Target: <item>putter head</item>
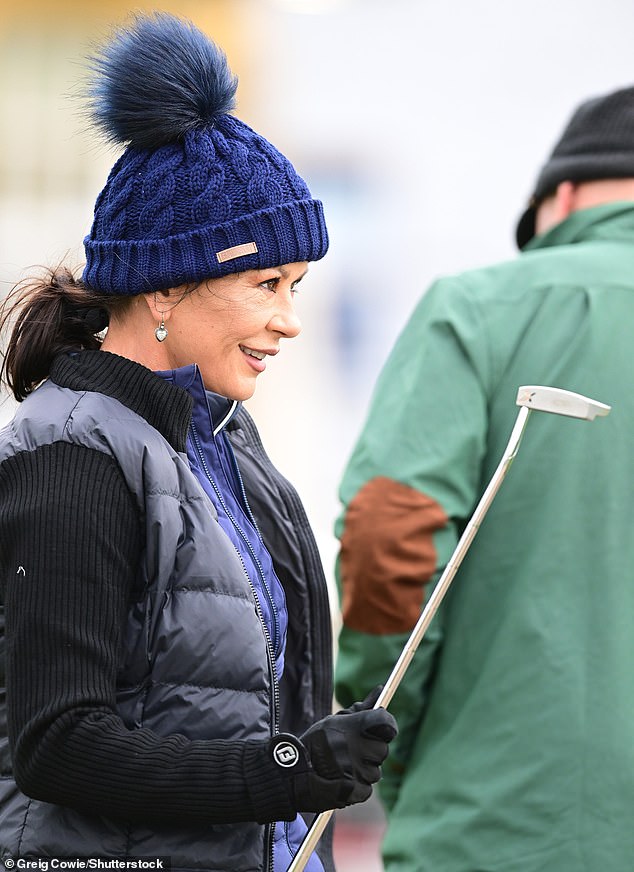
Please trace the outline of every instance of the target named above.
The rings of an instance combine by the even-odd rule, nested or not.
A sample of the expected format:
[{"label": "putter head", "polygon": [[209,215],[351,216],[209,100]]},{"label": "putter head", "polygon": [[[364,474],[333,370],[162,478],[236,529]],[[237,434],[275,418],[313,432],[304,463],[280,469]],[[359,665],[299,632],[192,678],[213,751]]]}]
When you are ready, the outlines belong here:
[{"label": "putter head", "polygon": [[521,386],[518,391],[516,404],[530,409],[587,420],[592,420],[598,416],[607,416],[611,410],[610,406],[573,392],[549,386]]}]

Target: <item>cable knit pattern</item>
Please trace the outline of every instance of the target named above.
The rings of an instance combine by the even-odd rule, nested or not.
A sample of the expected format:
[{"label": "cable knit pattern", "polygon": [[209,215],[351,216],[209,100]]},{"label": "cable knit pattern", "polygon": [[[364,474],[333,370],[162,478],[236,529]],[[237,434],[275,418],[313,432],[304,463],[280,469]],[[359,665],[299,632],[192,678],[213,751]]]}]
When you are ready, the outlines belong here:
[{"label": "cable knit pattern", "polygon": [[178,173],[183,163],[182,157],[174,147],[168,146],[154,153],[147,162],[140,194],[141,209],[134,238],[148,239],[166,237],[174,233],[175,223],[175,210],[172,204],[177,188]]},{"label": "cable knit pattern", "polygon": [[93,121],[109,140],[125,147],[96,202],[91,232],[84,240],[86,263],[83,278],[87,287],[101,293],[131,295],[165,289],[251,269],[264,269],[288,263],[321,259],[329,248],[321,201],[315,200],[290,162],[263,137],[233,115],[237,82],[221,49],[191,23],[161,12],[148,15],[139,14],[131,26],[123,28],[92,59],[93,78],[88,90]]},{"label": "cable knit pattern", "polygon": [[[211,278],[246,269],[271,267],[291,262],[317,260],[327,252],[328,240],[321,202],[312,199],[309,189],[289,161],[270,143],[237,118],[225,114],[208,127],[187,132],[182,141],[143,151],[129,146],[115,166],[96,204],[92,231],[85,241],[87,260],[84,278],[89,287],[107,293],[134,294]],[[256,243],[257,252],[219,263],[217,252],[249,242]]]}]

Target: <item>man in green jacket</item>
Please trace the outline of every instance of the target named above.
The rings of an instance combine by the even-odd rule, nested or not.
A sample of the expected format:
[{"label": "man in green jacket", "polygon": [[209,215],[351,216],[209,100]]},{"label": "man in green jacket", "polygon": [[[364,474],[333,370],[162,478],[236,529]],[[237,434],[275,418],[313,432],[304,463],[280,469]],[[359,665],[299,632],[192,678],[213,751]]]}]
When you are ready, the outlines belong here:
[{"label": "man in green jacket", "polygon": [[611,416],[593,425],[545,414],[533,415],[519,453],[391,705],[401,731],[385,766],[381,794],[389,820],[382,850],[387,872],[630,872],[634,867],[634,356],[634,87],[583,103],[575,112],[540,174],[531,203],[518,226],[519,258],[440,280],[422,297],[380,374],[366,423],[342,480],[338,574],[344,612],[337,669],[337,695],[344,706],[386,679],[506,446],[517,412],[515,401],[519,385],[550,385],[584,394],[613,406]]}]

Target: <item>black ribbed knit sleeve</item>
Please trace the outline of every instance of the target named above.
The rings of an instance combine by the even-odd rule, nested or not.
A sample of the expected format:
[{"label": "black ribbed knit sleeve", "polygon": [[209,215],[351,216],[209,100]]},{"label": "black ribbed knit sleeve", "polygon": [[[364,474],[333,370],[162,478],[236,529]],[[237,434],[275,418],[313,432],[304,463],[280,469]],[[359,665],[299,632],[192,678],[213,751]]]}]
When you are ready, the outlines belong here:
[{"label": "black ribbed knit sleeve", "polygon": [[115,687],[124,616],[133,593],[142,543],[138,512],[114,459],[100,452],[60,442],[6,459],[0,468],[0,564],[6,617],[8,726],[16,780],[26,795],[86,812],[144,822],[227,823],[250,820],[262,822],[291,818],[295,815],[278,768],[271,761],[264,742],[190,741],[179,735],[160,737],[146,729],[128,730],[115,712]]}]

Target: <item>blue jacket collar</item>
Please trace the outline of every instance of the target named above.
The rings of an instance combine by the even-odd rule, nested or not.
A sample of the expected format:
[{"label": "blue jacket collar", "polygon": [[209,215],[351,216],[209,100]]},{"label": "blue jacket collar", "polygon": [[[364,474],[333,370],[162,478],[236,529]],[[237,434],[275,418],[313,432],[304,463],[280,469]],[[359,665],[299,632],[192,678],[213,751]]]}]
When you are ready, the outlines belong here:
[{"label": "blue jacket collar", "polygon": [[166,371],[157,371],[157,375],[178,387],[187,391],[192,397],[195,404],[202,404],[206,402],[211,418],[212,427],[214,436],[223,430],[238,412],[241,406],[240,401],[230,399],[205,389],[200,371],[196,364],[191,364],[180,368]]}]

